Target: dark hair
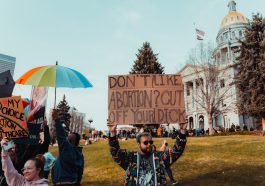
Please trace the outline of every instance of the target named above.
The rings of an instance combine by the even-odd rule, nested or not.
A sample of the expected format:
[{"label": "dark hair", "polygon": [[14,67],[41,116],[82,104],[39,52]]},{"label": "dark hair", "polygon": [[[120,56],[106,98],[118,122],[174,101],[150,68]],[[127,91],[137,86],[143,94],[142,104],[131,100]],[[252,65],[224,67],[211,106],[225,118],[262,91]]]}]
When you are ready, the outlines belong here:
[{"label": "dark hair", "polygon": [[152,137],[150,133],[145,132],[143,133],[139,133],[136,137],[137,144],[138,143],[142,142],[141,141],[141,137]]},{"label": "dark hair", "polygon": [[80,134],[76,133],[77,132],[72,132],[72,134],[74,134],[76,138],[75,145],[78,146],[80,141],[80,137],[81,139]]},{"label": "dark hair", "polygon": [[41,178],[45,177],[44,176],[44,169],[45,159],[43,155],[41,154],[37,154],[35,158],[30,158],[32,159],[26,160],[28,161],[30,160],[35,162],[35,165],[37,169],[40,169],[39,176]]}]

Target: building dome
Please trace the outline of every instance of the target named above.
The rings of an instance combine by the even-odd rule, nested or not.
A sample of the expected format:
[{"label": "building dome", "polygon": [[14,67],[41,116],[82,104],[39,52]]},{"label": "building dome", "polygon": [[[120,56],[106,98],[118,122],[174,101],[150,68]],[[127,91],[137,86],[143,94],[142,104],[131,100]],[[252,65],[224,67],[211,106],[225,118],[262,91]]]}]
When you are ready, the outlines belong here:
[{"label": "building dome", "polygon": [[229,25],[236,24],[247,24],[248,22],[247,18],[242,14],[238,12],[234,11],[232,11],[228,13],[223,19],[221,23],[221,29]]},{"label": "building dome", "polygon": [[247,18],[241,13],[237,12],[236,9],[236,4],[234,0],[230,0],[228,4],[229,11],[228,13],[223,19],[221,23],[221,29],[229,25],[236,24],[247,24],[248,22]]}]

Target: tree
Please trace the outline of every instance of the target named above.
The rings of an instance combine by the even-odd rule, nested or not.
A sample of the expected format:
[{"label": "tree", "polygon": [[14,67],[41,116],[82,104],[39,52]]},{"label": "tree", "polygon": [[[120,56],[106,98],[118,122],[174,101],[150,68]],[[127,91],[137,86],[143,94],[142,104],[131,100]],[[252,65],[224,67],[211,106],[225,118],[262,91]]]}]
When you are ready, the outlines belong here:
[{"label": "tree", "polygon": [[65,95],[64,94],[62,101],[61,100],[57,106],[58,114],[61,120],[66,126],[66,130],[70,131],[69,128],[70,124],[70,120],[71,116],[69,112],[70,107],[67,102],[66,99]]},{"label": "tree", "polygon": [[134,64],[130,72],[128,73],[133,74],[163,74],[164,72],[164,67],[158,62],[157,55],[159,54],[154,54],[149,42],[144,42],[143,45],[141,49],[138,49],[139,53],[135,55],[137,56],[137,58],[134,62]]},{"label": "tree", "polygon": [[242,45],[240,51],[240,55],[237,60],[236,66],[238,71],[237,75],[235,79],[236,84],[239,91],[239,96],[238,109],[241,114],[245,114],[256,117],[261,117],[263,125],[263,130],[265,130],[265,21],[261,15],[257,14],[253,15],[253,19],[250,23],[250,26],[246,29],[245,34],[245,40],[241,41]]},{"label": "tree", "polygon": [[213,55],[213,46],[211,43],[205,44],[201,43],[198,47],[192,50],[189,56],[188,62],[192,68],[191,74],[193,74],[195,79],[195,86],[195,90],[197,91],[192,93],[192,99],[196,104],[196,109],[206,112],[208,120],[209,128],[209,135],[214,134],[213,125],[214,118],[220,115],[230,111],[234,109],[233,105],[235,105],[235,100],[232,99],[232,95],[230,83],[231,83],[228,75],[230,68],[229,66],[223,66],[223,67],[215,65],[212,57]]}]

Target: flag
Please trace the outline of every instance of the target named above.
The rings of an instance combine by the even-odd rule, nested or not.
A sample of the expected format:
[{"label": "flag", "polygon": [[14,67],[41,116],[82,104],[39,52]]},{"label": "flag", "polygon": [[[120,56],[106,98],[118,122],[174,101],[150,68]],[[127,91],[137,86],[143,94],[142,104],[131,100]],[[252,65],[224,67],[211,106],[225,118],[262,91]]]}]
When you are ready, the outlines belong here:
[{"label": "flag", "polygon": [[203,40],[204,38],[205,32],[201,30],[197,29],[196,28],[196,32],[197,40]]}]

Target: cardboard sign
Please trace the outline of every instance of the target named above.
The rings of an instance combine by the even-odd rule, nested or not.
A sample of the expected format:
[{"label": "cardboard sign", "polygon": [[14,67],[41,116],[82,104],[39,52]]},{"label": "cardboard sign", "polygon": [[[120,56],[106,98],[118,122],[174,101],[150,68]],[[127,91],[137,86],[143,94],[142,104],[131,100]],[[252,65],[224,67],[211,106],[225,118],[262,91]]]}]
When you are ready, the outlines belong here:
[{"label": "cardboard sign", "polygon": [[0,101],[0,138],[6,137],[11,138],[19,138],[28,137],[29,135],[26,120],[23,109],[24,109],[23,106],[21,97],[10,97],[6,98],[1,98]]},{"label": "cardboard sign", "polygon": [[30,144],[34,145],[38,144],[40,139],[39,135],[41,135],[40,131],[41,125],[39,124],[35,124],[27,123],[28,127],[29,135],[29,137],[25,138],[14,139],[14,142],[17,144]]},{"label": "cardboard sign", "polygon": [[109,76],[109,81],[108,88],[109,86],[108,104],[108,119],[110,124],[151,124],[176,123],[185,122],[185,120],[184,89],[181,76],[176,74],[140,74],[136,75],[125,75]]}]

